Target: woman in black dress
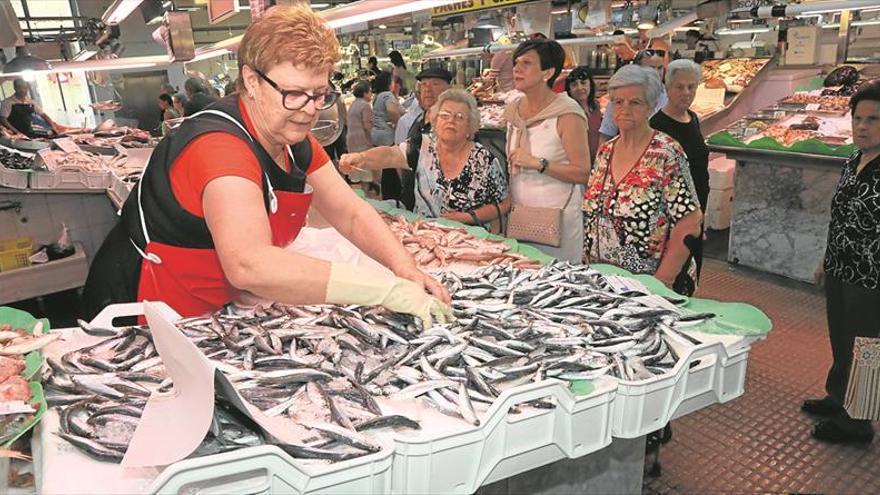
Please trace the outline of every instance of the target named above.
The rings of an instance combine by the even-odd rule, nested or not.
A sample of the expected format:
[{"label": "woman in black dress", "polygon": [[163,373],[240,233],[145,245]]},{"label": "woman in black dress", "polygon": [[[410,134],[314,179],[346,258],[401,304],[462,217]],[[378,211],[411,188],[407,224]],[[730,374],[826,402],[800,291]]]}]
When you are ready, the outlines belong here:
[{"label": "woman in black dress", "polygon": [[871,443],[874,434],[870,421],[850,418],[843,406],[852,360],[855,337],[880,337],[880,234],[880,120],[880,82],[864,85],[851,99],[853,141],[858,149],[844,166],[838,186],[831,203],[831,213],[825,257],[816,274],[816,284],[825,286],[827,315],[833,362],[826,381],[826,398],[806,400],[801,410],[823,418],[812,430],[812,436],[820,440],[838,443]]},{"label": "woman in black dress", "polygon": [[[696,91],[701,79],[701,67],[690,60],[680,59],[670,63],[667,69],[665,81],[668,98],[668,103],[650,119],[651,127],[669,135],[681,145],[685,152],[701,209],[705,215],[709,191],[709,182],[708,163],[709,151],[701,132],[698,115],[689,109],[696,95]],[[702,266],[702,233],[697,237],[691,236],[684,241],[695,258],[698,276]]]}]

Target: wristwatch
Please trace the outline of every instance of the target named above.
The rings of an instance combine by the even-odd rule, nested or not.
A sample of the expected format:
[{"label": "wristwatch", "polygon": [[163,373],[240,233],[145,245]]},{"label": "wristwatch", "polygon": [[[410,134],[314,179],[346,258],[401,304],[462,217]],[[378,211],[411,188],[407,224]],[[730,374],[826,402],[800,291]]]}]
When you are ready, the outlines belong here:
[{"label": "wristwatch", "polygon": [[549,161],[547,159],[543,158],[538,158],[539,163],[541,167],[540,168],[539,173],[544,174],[549,165]]}]

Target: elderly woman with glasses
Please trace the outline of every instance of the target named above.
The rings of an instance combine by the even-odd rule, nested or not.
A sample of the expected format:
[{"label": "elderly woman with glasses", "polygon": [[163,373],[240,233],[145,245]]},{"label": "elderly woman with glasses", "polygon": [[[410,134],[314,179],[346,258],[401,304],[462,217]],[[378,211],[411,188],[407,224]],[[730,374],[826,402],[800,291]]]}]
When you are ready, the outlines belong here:
[{"label": "elderly woman with glasses", "polygon": [[[340,161],[340,169],[344,174],[354,170],[373,170],[387,168],[407,169],[415,162],[415,211],[428,218],[442,217],[467,224],[485,224],[494,222],[509,210],[507,195],[507,182],[503,167],[490,151],[473,140],[479,126],[479,112],[474,97],[462,89],[449,89],[440,94],[429,115],[432,133],[421,141],[420,149],[410,149],[410,139],[396,147],[378,147],[359,153],[344,155]],[[417,160],[408,159],[413,153]]]},{"label": "elderly woman with glasses", "polygon": [[684,149],[673,138],[650,127],[649,120],[662,90],[662,84],[655,71],[634,65],[622,67],[612,78],[608,84],[611,100],[615,106],[614,120],[620,131],[619,136],[601,146],[584,197],[585,261],[613,264],[635,273],[651,274],[681,294],[692,293],[695,267],[686,241],[700,234],[702,217]]},{"label": "elderly woman with glasses", "polygon": [[[448,294],[442,286],[419,270],[416,263],[377,214],[346,185],[311,132],[320,111],[333,105],[337,99],[328,82],[334,65],[341,57],[335,32],[306,6],[275,7],[249,26],[240,44],[238,91],[186,120],[157,146],[141,180],[123,207],[122,219],[105,240],[92,265],[86,286],[86,297],[92,314],[112,303],[148,300],[165,301],[184,317],[214,312],[234,300],[259,298],[289,304],[333,303],[337,304],[382,305],[394,311],[417,315],[426,326],[436,317],[442,319],[448,314]],[[311,206],[366,254],[388,267],[394,275],[345,264],[332,263],[284,249],[297,237]]]}]

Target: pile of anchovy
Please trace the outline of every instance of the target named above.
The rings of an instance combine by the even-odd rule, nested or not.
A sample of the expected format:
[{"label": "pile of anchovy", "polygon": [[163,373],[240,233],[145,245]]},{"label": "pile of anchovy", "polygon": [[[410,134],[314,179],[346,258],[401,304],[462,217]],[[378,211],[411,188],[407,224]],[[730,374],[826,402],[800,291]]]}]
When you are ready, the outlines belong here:
[{"label": "pile of anchovy", "polygon": [[[680,359],[674,347],[699,342],[679,330],[701,322],[713,315],[684,316],[675,309],[649,306],[634,298],[639,292],[615,293],[600,273],[586,266],[557,263],[535,270],[522,270],[506,265],[491,265],[464,277],[446,273],[442,279],[453,295],[454,322],[422,330],[413,317],[374,307],[305,306],[295,307],[280,305],[245,309],[230,306],[210,316],[181,319],[176,326],[229,378],[243,398],[270,416],[290,418],[290,427],[301,442],[278,445],[294,457],[339,461],[379,451],[380,445],[363,431],[381,428],[419,429],[421,425],[398,408],[399,400],[419,404],[474,425],[505,389],[541,379],[588,380],[607,375],[622,380],[644,380],[668,373]],[[90,455],[103,460],[118,461],[124,453],[150,392],[171,388],[148,331],[140,326],[108,331],[81,324],[86,333],[108,335],[103,343],[65,354],[59,362],[49,361],[53,372],[48,379],[50,404],[65,406],[61,414],[61,436]],[[214,424],[197,455],[274,442],[220,398]],[[551,401],[536,400],[526,406],[554,407]]]}]

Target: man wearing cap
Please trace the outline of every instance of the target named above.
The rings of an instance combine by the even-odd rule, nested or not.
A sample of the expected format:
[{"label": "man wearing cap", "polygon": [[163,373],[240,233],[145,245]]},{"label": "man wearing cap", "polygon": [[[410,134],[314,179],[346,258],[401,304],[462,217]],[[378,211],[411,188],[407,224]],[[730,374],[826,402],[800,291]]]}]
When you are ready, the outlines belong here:
[{"label": "man wearing cap", "polygon": [[[422,134],[430,132],[430,121],[426,118],[426,114],[436,102],[440,94],[451,86],[452,75],[448,70],[438,67],[428,67],[417,74],[419,111],[413,119],[404,121],[410,114],[408,113],[399,121],[395,135],[395,145],[405,140],[399,138],[404,136],[410,143],[407,149],[414,150],[414,157],[407,156],[407,160],[417,164],[418,152],[421,148]],[[410,170],[382,170],[382,193],[384,199],[395,199],[404,204],[406,208],[412,210],[415,204],[414,187],[414,174],[415,166],[411,165]],[[407,130],[402,132],[401,127],[408,125]]]}]

